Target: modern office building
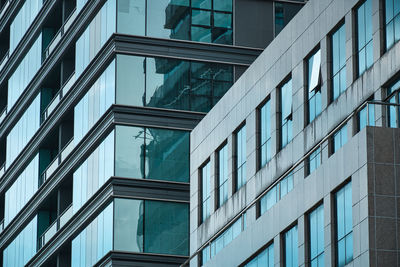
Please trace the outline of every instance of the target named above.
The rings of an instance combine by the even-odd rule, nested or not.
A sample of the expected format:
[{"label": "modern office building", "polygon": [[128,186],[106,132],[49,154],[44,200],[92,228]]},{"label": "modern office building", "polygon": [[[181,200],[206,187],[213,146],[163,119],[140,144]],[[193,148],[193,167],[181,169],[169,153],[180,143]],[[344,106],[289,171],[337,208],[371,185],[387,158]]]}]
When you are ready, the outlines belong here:
[{"label": "modern office building", "polygon": [[190,132],[305,3],[301,1],[208,0],[0,0],[0,248],[0,262],[3,267],[36,266],[177,266],[189,259]]},{"label": "modern office building", "polygon": [[400,54],[400,0],[310,0],[236,82],[191,133],[190,262],[189,266],[268,266],[294,267],[301,266],[400,266],[400,186],[400,132],[399,128]]}]

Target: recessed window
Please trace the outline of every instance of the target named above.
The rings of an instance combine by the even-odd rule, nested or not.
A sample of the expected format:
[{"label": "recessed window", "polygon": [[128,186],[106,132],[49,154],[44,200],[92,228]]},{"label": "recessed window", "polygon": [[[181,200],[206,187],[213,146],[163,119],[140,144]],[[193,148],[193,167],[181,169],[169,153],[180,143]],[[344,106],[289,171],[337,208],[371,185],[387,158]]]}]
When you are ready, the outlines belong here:
[{"label": "recessed window", "polygon": [[321,85],[321,50],[319,49],[307,59],[307,89],[306,93],[308,97],[308,122],[312,122],[321,112],[321,93],[320,89]]},{"label": "recessed window", "polygon": [[309,231],[309,254],[311,266],[320,267],[324,267],[324,212],[323,205],[320,205],[310,213],[308,217]]},{"label": "recessed window", "polygon": [[257,254],[254,259],[253,259],[242,267],[274,267],[274,245],[272,244]]},{"label": "recessed window", "polygon": [[283,249],[284,255],[284,259],[283,257],[284,263],[284,267],[298,267],[298,236],[297,225],[296,225],[291,228],[291,229],[284,233],[283,237],[284,245],[284,251]]},{"label": "recessed window", "polygon": [[292,80],[290,79],[280,87],[280,110],[281,118],[279,122],[280,124],[280,149],[284,148],[292,139],[292,126],[293,122],[292,115]]},{"label": "recessed window", "polygon": [[346,89],[346,46],[345,48],[346,41],[346,37],[345,26],[344,24],[334,32],[331,36],[331,51],[332,73],[331,77],[332,81],[332,100],[337,99]]},{"label": "recessed window", "polygon": [[339,150],[347,141],[347,125],[343,125],[333,136],[332,141],[332,154]]},{"label": "recessed window", "polygon": [[218,196],[217,198],[218,203],[217,207],[221,206],[227,201],[228,197],[228,147],[226,143],[224,146],[217,151],[217,155],[218,165],[217,170],[218,188],[217,192]]},{"label": "recessed window", "polygon": [[357,45],[358,67],[358,74],[360,75],[364,73],[368,68],[372,66],[373,62],[373,55],[372,20],[372,0],[367,0],[360,6],[359,6],[356,12],[357,18]]},{"label": "recessed window", "polygon": [[210,216],[211,210],[211,176],[210,169],[211,169],[210,165],[211,165],[210,161],[204,165],[201,169],[201,204],[202,202],[201,211],[201,221],[203,222]]},{"label": "recessed window", "polygon": [[320,166],[321,162],[321,150],[319,147],[311,153],[307,158],[306,163],[306,175],[308,175],[318,168]]},{"label": "recessed window", "polygon": [[385,0],[385,13],[386,35],[386,48],[387,50],[393,46],[395,42],[399,41],[400,39],[400,2],[397,0]]},{"label": "recessed window", "polygon": [[368,104],[358,112],[358,131],[360,131],[367,126],[375,126],[375,108],[374,104]]},{"label": "recessed window", "polygon": [[260,143],[259,152],[260,164],[260,168],[266,165],[267,162],[271,160],[272,156],[271,145],[271,110],[270,99],[268,99],[261,107],[259,110],[259,116],[260,120],[259,121],[260,136],[259,145]]},{"label": "recessed window", "polygon": [[[387,95],[390,97],[386,100],[391,103],[396,104],[400,103],[399,100],[399,94],[398,90],[400,89],[400,79],[399,79],[390,86],[387,90]],[[398,127],[399,113],[398,107],[396,106],[389,106],[388,111],[388,126],[392,128],[394,128]]]},{"label": "recessed window", "polygon": [[236,177],[236,191],[240,189],[246,182],[246,127],[244,124],[236,133],[235,137],[236,139],[236,162],[235,167]]}]

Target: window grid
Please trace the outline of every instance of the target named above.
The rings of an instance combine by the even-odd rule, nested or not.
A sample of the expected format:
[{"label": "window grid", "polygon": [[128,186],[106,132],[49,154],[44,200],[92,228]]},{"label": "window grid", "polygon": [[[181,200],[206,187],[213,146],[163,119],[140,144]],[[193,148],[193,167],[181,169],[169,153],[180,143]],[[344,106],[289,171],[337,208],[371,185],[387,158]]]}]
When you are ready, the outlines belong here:
[{"label": "window grid", "polygon": [[331,39],[331,49],[332,71],[332,101],[336,100],[346,89],[346,49],[345,45],[346,43],[346,39],[345,24],[344,24],[332,34]]},{"label": "window grid", "polygon": [[394,44],[395,43],[400,40],[400,2],[397,0],[385,0],[385,8],[386,40],[386,48],[387,50],[391,48]]},{"label": "window grid", "polygon": [[311,265],[313,267],[324,267],[324,213],[323,204],[320,205],[308,215],[309,223],[309,239],[310,245],[309,249]]},{"label": "window grid", "polygon": [[321,112],[321,93],[320,89],[321,77],[321,50],[319,49],[307,59],[307,73],[308,71],[307,80],[307,91],[306,93],[308,97],[308,122],[312,122]]},{"label": "window grid", "polygon": [[211,210],[210,212],[211,206],[210,207],[211,197],[211,182],[210,165],[211,165],[210,161],[204,165],[201,170],[202,191],[202,207],[201,211],[202,217],[201,216],[203,222],[210,216]]},{"label": "window grid", "polygon": [[342,267],[349,263],[353,260],[353,251],[352,220],[352,193],[351,182],[349,182],[335,194],[336,216],[336,236],[337,266]]},{"label": "window grid", "polygon": [[240,189],[246,182],[246,126],[244,125],[237,131],[236,136],[236,191]]},{"label": "window grid", "polygon": [[280,112],[281,116],[280,125],[280,148],[283,149],[292,139],[292,83],[291,79],[285,83],[281,86],[280,91]]},{"label": "window grid", "polygon": [[218,174],[218,197],[218,201],[217,206],[220,207],[221,206],[227,201],[228,197],[228,147],[226,143],[217,153],[218,163],[218,170],[217,168]]},{"label": "window grid", "polygon": [[365,72],[368,68],[372,66],[373,60],[372,22],[372,5],[371,0],[366,0],[357,10],[357,41],[358,63],[358,72],[359,76]]},{"label": "window grid", "polygon": [[259,124],[260,130],[260,145],[259,149],[260,161],[260,168],[264,166],[270,161],[272,157],[271,144],[272,135],[271,134],[271,118],[270,99],[268,99],[266,103],[261,107],[259,111],[260,113],[260,126]]}]

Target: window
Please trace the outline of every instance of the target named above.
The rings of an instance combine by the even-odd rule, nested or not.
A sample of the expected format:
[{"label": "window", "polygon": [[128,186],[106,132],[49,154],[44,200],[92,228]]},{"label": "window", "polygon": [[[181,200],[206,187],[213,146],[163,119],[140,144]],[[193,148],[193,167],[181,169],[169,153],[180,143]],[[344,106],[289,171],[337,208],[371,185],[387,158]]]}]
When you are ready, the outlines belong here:
[{"label": "window", "polygon": [[303,0],[294,0],[300,3],[294,3],[280,2],[274,1],[275,9],[274,17],[275,19],[275,36],[277,36],[282,30],[290,21],[304,5]]},{"label": "window", "polygon": [[335,195],[336,221],[336,236],[337,266],[340,267],[344,266],[353,260],[353,251],[352,220],[352,192],[351,181],[338,191]]},{"label": "window", "polygon": [[320,166],[321,162],[321,150],[319,146],[318,148],[311,153],[307,158],[306,163],[307,163],[306,168],[306,175],[308,175],[318,168]]},{"label": "window", "polygon": [[400,40],[400,2],[397,0],[386,0],[385,3],[385,13],[386,35],[386,49],[388,49],[393,46],[394,43]]},{"label": "window", "polygon": [[332,100],[337,99],[346,89],[346,37],[345,26],[344,24],[332,34],[331,39],[331,45],[332,77]]},{"label": "window", "polygon": [[255,258],[243,266],[244,267],[274,267],[274,245],[272,244],[270,245],[255,256]]},{"label": "window", "polygon": [[217,207],[221,206],[227,201],[228,197],[228,147],[226,143],[221,149],[217,151],[218,166],[217,171],[218,184],[218,188],[217,192],[218,194],[217,201],[218,199]]},{"label": "window", "polygon": [[287,267],[298,267],[298,240],[297,225],[291,228],[291,229],[284,233],[283,238],[284,244],[284,248],[283,253],[284,251],[284,266]]},{"label": "window", "polygon": [[308,217],[309,221],[309,253],[311,265],[313,267],[324,267],[324,212],[323,205],[321,205],[311,212]]},{"label": "window", "polygon": [[364,73],[366,69],[372,66],[373,62],[373,52],[372,29],[372,0],[366,0],[357,10],[356,14],[357,16],[357,44],[358,66],[358,74],[360,75]]},{"label": "window", "polygon": [[312,122],[321,112],[321,93],[320,89],[321,79],[321,50],[319,49],[307,59],[307,67],[306,67],[308,75],[307,76],[307,89],[306,94],[308,97],[308,122]]},{"label": "window", "polygon": [[203,222],[210,216],[211,210],[210,211],[211,207],[210,205],[211,201],[211,181],[210,166],[210,162],[207,162],[201,169],[201,201],[202,205],[201,210],[201,221]]},{"label": "window", "polygon": [[368,125],[369,126],[375,126],[375,108],[374,104],[368,104],[358,112],[358,131],[360,131]]},{"label": "window", "polygon": [[290,173],[278,183],[270,189],[268,191],[260,200],[260,208],[259,210],[260,216],[270,209],[274,205],[288,193],[293,189],[294,184],[293,177],[293,173]]},{"label": "window", "polygon": [[281,116],[280,123],[280,149],[284,148],[292,139],[292,83],[291,79],[285,83],[281,86],[280,91],[280,112]]},{"label": "window", "polygon": [[246,182],[246,127],[244,124],[237,132],[235,136],[236,140],[236,166],[235,170],[236,174],[236,191],[242,187]]},{"label": "window", "polygon": [[259,145],[260,143],[259,152],[260,164],[260,168],[266,165],[266,163],[270,160],[272,156],[271,145],[271,118],[270,99],[269,99],[264,103],[259,110],[259,114],[260,118],[259,122],[260,136]]},{"label": "window", "polygon": [[[390,86],[387,90],[387,94],[389,97],[387,101],[391,103],[398,104],[399,102],[399,95],[398,91],[400,88],[400,79],[399,79]],[[388,111],[388,126],[394,128],[398,127],[399,113],[398,107],[394,106],[389,106]]]},{"label": "window", "polygon": [[343,125],[334,135],[332,141],[333,141],[332,148],[332,154],[339,150],[347,141],[347,125]]}]

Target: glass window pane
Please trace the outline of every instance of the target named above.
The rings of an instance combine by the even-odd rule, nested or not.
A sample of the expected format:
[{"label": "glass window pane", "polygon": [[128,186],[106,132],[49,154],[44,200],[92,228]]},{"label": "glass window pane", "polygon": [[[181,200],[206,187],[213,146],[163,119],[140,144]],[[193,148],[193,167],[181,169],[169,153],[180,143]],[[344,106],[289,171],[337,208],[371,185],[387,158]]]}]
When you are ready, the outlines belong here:
[{"label": "glass window pane", "polygon": [[118,33],[134,35],[140,35],[145,36],[145,14],[146,0],[118,0],[117,3],[118,7],[117,8],[117,31]]}]

